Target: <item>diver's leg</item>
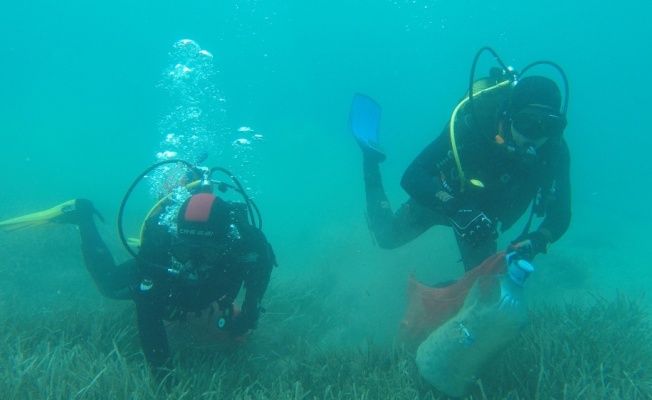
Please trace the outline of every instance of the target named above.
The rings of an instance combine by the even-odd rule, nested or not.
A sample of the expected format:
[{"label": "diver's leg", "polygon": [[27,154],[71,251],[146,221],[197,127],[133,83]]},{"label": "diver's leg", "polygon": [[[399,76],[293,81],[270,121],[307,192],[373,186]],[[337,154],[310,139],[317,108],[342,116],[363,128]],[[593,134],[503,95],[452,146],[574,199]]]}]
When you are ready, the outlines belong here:
[{"label": "diver's leg", "polygon": [[455,234],[459,251],[464,265],[465,271],[468,271],[476,267],[489,257],[497,252],[497,240],[492,240],[476,246],[472,246],[457,234]]},{"label": "diver's leg", "polygon": [[391,205],[385,193],[378,163],[365,157],[363,167],[367,206],[367,215],[369,226],[379,246],[388,249],[398,247],[412,240],[434,225],[441,224],[446,224],[445,219],[439,214],[420,205],[412,199],[402,205],[396,213],[392,212]]},{"label": "diver's leg", "polygon": [[103,296],[114,299],[130,299],[134,288],[139,280],[135,259],[116,266],[113,258],[98,231],[93,218],[94,209],[89,201],[78,199],[76,209],[59,222],[67,222],[77,224],[81,240],[81,250],[85,265],[97,288]]},{"label": "diver's leg", "polygon": [[391,225],[393,217],[393,212],[389,201],[385,193],[380,172],[379,164],[365,156],[363,159],[363,172],[365,188],[367,211],[367,217],[369,228],[377,241],[381,247],[386,248],[397,247],[389,245],[390,240],[384,238],[391,236]]}]

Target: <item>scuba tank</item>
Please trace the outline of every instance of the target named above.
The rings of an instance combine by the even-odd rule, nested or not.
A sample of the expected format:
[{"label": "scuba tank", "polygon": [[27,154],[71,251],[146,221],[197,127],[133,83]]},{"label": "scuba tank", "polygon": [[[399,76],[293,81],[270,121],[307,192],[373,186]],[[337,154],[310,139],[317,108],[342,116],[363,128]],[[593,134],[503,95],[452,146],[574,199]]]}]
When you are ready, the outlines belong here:
[{"label": "scuba tank", "polygon": [[[157,264],[145,259],[135,250],[139,249],[146,230],[147,222],[153,215],[160,214],[159,224],[168,225],[171,229],[176,228],[176,220],[181,204],[194,194],[202,192],[211,193],[216,189],[220,192],[224,193],[230,190],[241,196],[244,202],[229,202],[232,206],[232,213],[231,217],[234,222],[249,224],[262,230],[262,219],[258,208],[239,181],[231,172],[221,167],[206,168],[183,160],[166,160],[154,164],[142,172],[129,187],[121,203],[118,214],[118,232],[120,240],[127,252],[144,266],[153,270],[165,273],[175,277],[184,277],[181,263],[173,263],[173,267]],[[182,180],[160,197],[146,215],[141,226],[138,240],[128,240],[125,234],[123,221],[126,206],[135,188],[151,173],[158,168],[170,168],[170,163],[176,168],[186,169]],[[218,172],[227,176],[231,182],[216,179],[212,176]],[[143,284],[147,289],[152,287],[148,284]]]}]

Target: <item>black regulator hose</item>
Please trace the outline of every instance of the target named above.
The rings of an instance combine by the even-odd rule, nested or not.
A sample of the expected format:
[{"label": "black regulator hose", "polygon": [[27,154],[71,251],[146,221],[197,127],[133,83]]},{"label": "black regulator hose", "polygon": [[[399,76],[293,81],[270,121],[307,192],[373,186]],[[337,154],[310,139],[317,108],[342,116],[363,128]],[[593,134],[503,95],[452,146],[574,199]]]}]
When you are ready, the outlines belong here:
[{"label": "black regulator hose", "polygon": [[567,111],[569,99],[569,85],[567,77],[565,73],[561,67],[557,64],[551,61],[543,60],[530,63],[519,73],[519,78],[528,70],[535,66],[540,65],[547,65],[551,66],[557,70],[560,74],[562,78],[564,86],[564,101],[560,110],[560,113],[565,117]]},{"label": "black regulator hose", "polygon": [[[497,54],[491,47],[485,46],[478,50],[473,60],[470,75],[468,94],[469,101],[469,105],[471,112],[472,117],[474,121],[475,126],[478,126],[478,122],[476,114],[474,99],[474,92],[475,74],[478,61],[481,55],[486,51],[492,54],[495,60],[503,71],[504,74],[509,74],[511,70],[502,60]],[[509,79],[514,82],[515,76],[510,76]]]},{"label": "black regulator hose", "polygon": [[502,60],[492,48],[485,46],[478,50],[473,60],[470,76],[468,94],[468,99],[472,117],[477,126],[477,118],[475,110],[474,97],[474,92],[475,74],[478,61],[480,57],[485,51],[491,53],[500,67],[512,82],[518,81],[525,73],[533,67],[540,65],[549,65],[556,69],[559,73],[561,75],[564,87],[564,100],[560,112],[564,117],[566,116],[569,100],[569,85],[567,77],[562,68],[557,64],[553,62],[545,60],[530,63],[519,72],[515,72],[505,64]]},{"label": "black regulator hose", "polygon": [[260,212],[257,206],[253,201],[247,194],[244,188],[236,177],[229,171],[224,168],[220,167],[214,167],[210,170],[211,176],[214,171],[220,171],[228,176],[237,187],[231,187],[240,194],[243,198],[247,207],[248,212],[250,220],[252,225],[262,230],[262,220]]},{"label": "black regulator hose", "polygon": [[[146,260],[142,260],[129,244],[124,233],[123,222],[124,211],[127,203],[133,191],[145,176],[155,169],[166,164],[182,164],[199,177],[203,179],[207,178],[211,184],[217,183],[218,189],[224,191],[229,188],[240,194],[244,199],[251,224],[262,230],[262,220],[260,212],[256,204],[247,194],[244,188],[236,177],[229,171],[221,167],[214,167],[209,170],[200,168],[190,162],[175,159],[162,161],[154,164],[142,172],[129,187],[121,203],[118,214],[118,232],[121,242],[129,254],[140,261],[149,264]],[[212,175],[215,171],[219,171],[227,175],[236,186],[227,183],[213,180]]]},{"label": "black regulator hose", "polygon": [[142,172],[129,187],[121,203],[118,214],[118,219],[117,221],[119,237],[123,245],[129,254],[140,261],[145,261],[140,259],[137,253],[130,247],[124,234],[123,223],[123,217],[126,204],[133,191],[135,188],[145,176],[153,170],[163,165],[175,163],[176,164],[184,164],[192,171],[198,174],[202,173],[196,166],[189,162],[181,160],[166,160],[154,164]]}]

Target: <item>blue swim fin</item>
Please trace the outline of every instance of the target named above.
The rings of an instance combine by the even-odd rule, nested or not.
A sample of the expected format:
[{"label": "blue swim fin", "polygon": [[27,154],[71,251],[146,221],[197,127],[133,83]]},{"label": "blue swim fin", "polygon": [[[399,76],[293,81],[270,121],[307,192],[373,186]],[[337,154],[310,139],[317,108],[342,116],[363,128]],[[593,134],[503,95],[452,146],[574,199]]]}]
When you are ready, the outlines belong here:
[{"label": "blue swim fin", "polygon": [[384,161],[386,157],[385,153],[379,148],[379,128],[381,112],[381,108],[375,101],[368,97],[356,92],[351,106],[349,120],[349,128],[363,151],[364,156],[380,162]]}]

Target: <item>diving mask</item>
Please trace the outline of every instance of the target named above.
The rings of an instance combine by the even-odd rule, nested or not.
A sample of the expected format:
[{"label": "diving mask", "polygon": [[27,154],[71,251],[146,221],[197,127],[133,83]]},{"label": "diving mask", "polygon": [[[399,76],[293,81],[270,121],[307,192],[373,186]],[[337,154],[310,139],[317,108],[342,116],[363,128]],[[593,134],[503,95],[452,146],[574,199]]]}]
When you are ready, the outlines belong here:
[{"label": "diving mask", "polygon": [[513,116],[512,121],[513,127],[521,134],[531,139],[538,139],[557,136],[561,135],[566,125],[566,120],[565,116],[561,115],[556,111],[548,107],[544,106],[532,105],[525,107]]}]

